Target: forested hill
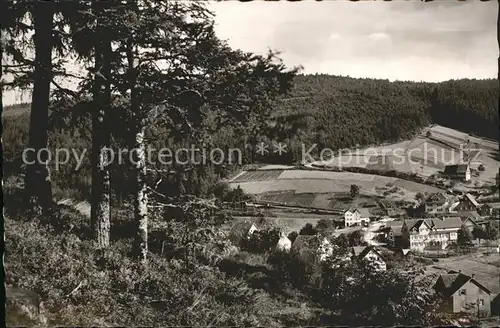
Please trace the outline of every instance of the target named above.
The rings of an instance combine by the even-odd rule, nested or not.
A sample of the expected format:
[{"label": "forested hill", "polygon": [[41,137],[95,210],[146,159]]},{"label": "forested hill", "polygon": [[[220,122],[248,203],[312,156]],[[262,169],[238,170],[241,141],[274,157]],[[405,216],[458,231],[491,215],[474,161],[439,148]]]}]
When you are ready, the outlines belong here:
[{"label": "forested hill", "polygon": [[391,82],[387,80],[363,79],[318,74],[296,76],[294,89],[291,95],[282,101],[276,113],[282,126],[293,125],[302,128],[309,138],[315,136],[317,142],[324,143],[331,147],[350,147],[357,144],[363,145],[396,140],[407,137],[430,123],[435,123],[452,128],[498,140],[498,80],[473,80],[467,79],[447,81],[439,83]]},{"label": "forested hill", "polygon": [[[274,158],[272,152],[264,157],[245,152],[244,162],[265,161],[279,161],[283,163],[295,162],[301,159],[301,148],[304,143],[308,149],[314,143],[318,144],[317,150],[326,147],[333,149],[379,144],[409,138],[425,126],[434,123],[492,139],[499,139],[498,95],[498,80],[475,80],[467,79],[448,81],[439,83],[391,82],[387,80],[363,79],[319,74],[317,75],[299,75],[295,78],[294,87],[290,95],[279,103],[273,113],[275,119],[267,131],[259,131],[256,136],[248,136],[233,131],[229,128],[218,130],[212,137],[218,147],[239,147],[246,141],[250,140],[267,142],[272,141],[286,143],[290,152],[285,156]],[[29,104],[18,105],[5,107],[5,116],[29,108]]]}]

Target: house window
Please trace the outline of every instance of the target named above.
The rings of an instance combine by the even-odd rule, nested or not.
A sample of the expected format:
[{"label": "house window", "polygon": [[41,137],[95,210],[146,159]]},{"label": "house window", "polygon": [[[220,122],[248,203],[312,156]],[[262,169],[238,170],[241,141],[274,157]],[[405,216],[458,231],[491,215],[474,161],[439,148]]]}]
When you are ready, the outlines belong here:
[{"label": "house window", "polygon": [[466,289],[461,289],[460,291],[460,295],[466,295]]},{"label": "house window", "polygon": [[484,304],[484,300],[482,299],[480,299],[478,303],[479,303],[480,306],[483,306]]}]

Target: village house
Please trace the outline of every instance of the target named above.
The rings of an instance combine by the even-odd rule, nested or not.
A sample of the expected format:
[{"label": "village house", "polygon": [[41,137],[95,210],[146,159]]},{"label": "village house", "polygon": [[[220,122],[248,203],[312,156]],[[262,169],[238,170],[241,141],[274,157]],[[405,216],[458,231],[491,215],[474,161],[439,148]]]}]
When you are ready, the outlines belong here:
[{"label": "village house", "polygon": [[441,296],[444,301],[440,310],[449,313],[468,313],[482,317],[489,317],[491,314],[491,291],[476,280],[473,274],[470,276],[463,274],[460,272],[451,271],[447,274],[440,275],[434,286],[436,293]]},{"label": "village house", "polygon": [[476,228],[479,227],[479,226],[473,218],[469,217],[465,218],[462,218],[462,224],[469,229],[470,233],[471,232]]},{"label": "village house", "polygon": [[478,228],[486,229],[490,222],[487,218],[474,217],[470,216],[472,217],[463,217],[461,218],[463,223],[471,232],[473,231],[475,227],[480,227]]},{"label": "village house", "polygon": [[402,236],[402,228],[404,221],[389,221],[379,228],[378,233],[379,234],[383,236],[383,239],[388,240],[393,240],[394,242],[394,246],[398,248],[403,247]]},{"label": "village house", "polygon": [[386,240],[394,240],[394,246],[399,249],[402,248],[409,247],[408,241],[409,239],[409,235],[406,235],[403,230],[403,226],[410,227],[414,226],[418,222],[422,219],[409,219],[407,220],[400,220],[387,222],[384,226],[379,229],[379,233],[383,234]]},{"label": "village house", "polygon": [[403,223],[402,234],[402,243],[409,247],[411,250],[422,251],[427,247],[434,246],[444,249],[450,245],[457,242],[458,232],[462,225],[462,220],[459,218],[445,218],[441,219],[437,218],[427,219],[407,220]]},{"label": "village house", "polygon": [[469,165],[465,164],[461,164],[457,165],[447,165],[444,170],[443,175],[444,176],[451,179],[456,180],[469,181],[471,178],[471,171]]},{"label": "village house", "polygon": [[353,257],[358,260],[365,260],[372,264],[376,271],[386,271],[386,264],[385,260],[381,254],[372,246],[354,246],[351,251]]},{"label": "village house", "polygon": [[402,234],[402,238],[404,242],[408,245],[409,243],[409,248],[413,250],[423,251],[427,245],[430,233],[432,229],[427,220],[421,219],[416,220],[407,220],[403,223]]},{"label": "village house", "polygon": [[450,204],[449,203],[448,199],[445,194],[438,192],[440,193],[434,193],[430,195],[425,199],[423,203],[424,209],[425,212],[429,213],[433,213],[444,212]]},{"label": "village house", "polygon": [[360,211],[356,208],[350,208],[344,212],[344,217],[345,227],[347,227],[355,225],[361,225],[362,220]]},{"label": "village house", "polygon": [[475,197],[470,194],[471,193],[467,193],[462,197],[461,197],[457,206],[454,206],[453,210],[458,212],[471,211],[475,211],[479,209],[480,208],[480,204],[476,201]]}]

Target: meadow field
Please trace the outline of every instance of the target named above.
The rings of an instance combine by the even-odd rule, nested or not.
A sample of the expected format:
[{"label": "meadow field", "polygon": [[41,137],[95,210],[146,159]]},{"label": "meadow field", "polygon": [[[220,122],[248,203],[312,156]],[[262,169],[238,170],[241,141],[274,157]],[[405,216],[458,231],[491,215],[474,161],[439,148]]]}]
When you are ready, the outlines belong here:
[{"label": "meadow field", "polygon": [[[362,203],[357,205],[350,200],[341,200],[342,196],[349,192],[351,185],[359,186],[361,196],[373,200],[384,198],[396,201],[412,202],[418,192],[427,194],[443,190],[424,184],[393,177],[362,173],[291,169],[291,166],[267,165],[255,171],[243,171],[229,181],[231,187],[240,186],[245,192],[255,195],[261,200],[295,206],[329,209],[340,209],[349,206],[363,207]],[[500,164],[497,143],[438,125],[434,125],[424,129],[421,133],[410,140],[368,148],[322,161],[313,162],[305,165],[320,164],[329,167],[361,167],[383,171],[394,170],[407,173],[415,173],[425,178],[443,171],[444,166],[463,162],[464,152],[475,158],[470,163],[471,168],[479,173],[467,183],[458,183],[455,187],[468,189],[494,183]],[[478,172],[479,164],[483,166],[484,171]]]},{"label": "meadow field", "polygon": [[362,167],[381,170],[394,170],[409,173],[415,173],[426,178],[443,170],[446,165],[458,164],[462,162],[464,152],[470,152],[473,159],[470,164],[472,169],[477,169],[481,163],[485,169],[478,177],[473,177],[472,183],[481,185],[487,183],[492,183],[500,167],[500,163],[498,142],[478,137],[438,125],[432,125],[410,140],[403,141],[386,145],[355,150],[348,154],[338,156],[320,161],[313,162],[313,164],[324,165],[328,167]]},{"label": "meadow field", "polygon": [[[338,172],[315,170],[270,170],[268,171],[246,171],[230,181],[230,186],[234,188],[239,186],[249,194],[258,195],[260,199],[289,205],[321,208],[340,209],[350,205],[353,200],[342,199],[348,197],[351,185],[356,184],[360,189],[359,203],[372,199],[386,198],[398,201],[413,201],[418,192],[426,193],[439,192],[439,188],[397,178],[368,174],[345,172]],[[363,206],[363,204],[351,204],[355,206]]]}]

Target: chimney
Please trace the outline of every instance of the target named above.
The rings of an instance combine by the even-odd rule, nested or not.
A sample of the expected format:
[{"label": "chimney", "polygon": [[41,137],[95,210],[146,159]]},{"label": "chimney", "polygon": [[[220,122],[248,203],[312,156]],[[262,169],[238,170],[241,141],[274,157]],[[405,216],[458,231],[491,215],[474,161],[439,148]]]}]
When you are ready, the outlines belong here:
[{"label": "chimney", "polygon": [[474,278],[475,274],[471,274],[471,278]]},{"label": "chimney", "polygon": [[463,271],[459,270],[458,269],[458,273],[461,273]]}]

